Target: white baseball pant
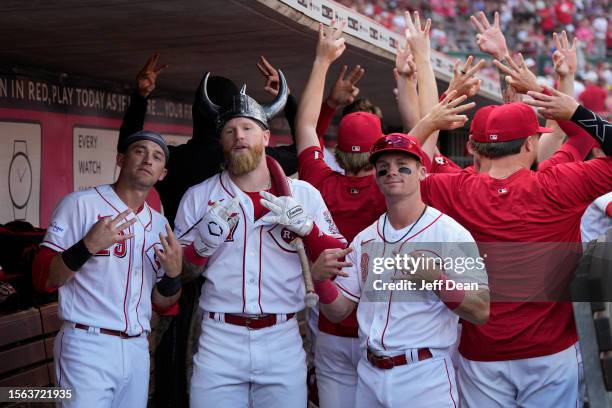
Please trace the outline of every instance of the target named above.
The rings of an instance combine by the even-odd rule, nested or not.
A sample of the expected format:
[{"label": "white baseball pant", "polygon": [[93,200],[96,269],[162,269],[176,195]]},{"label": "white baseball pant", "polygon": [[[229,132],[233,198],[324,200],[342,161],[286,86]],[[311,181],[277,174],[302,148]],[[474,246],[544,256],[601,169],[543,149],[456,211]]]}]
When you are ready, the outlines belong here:
[{"label": "white baseball pant", "polygon": [[100,333],[98,329],[92,328],[88,331],[74,328],[74,324],[65,322],[55,338],[54,347],[55,370],[58,386],[65,389],[72,389],[72,399],[62,401],[62,407],[105,408],[143,408],[147,406],[150,362],[147,337],[143,335],[136,338],[123,339],[119,337]]},{"label": "white baseball pant", "polygon": [[[387,369],[382,369],[372,366],[363,351],[358,367],[358,382],[355,403],[355,408],[391,408],[408,406],[418,408],[432,407],[439,408],[457,408],[459,404],[455,373],[450,357],[446,352],[438,353],[432,350],[433,358]],[[409,349],[406,355],[412,354]]]},{"label": "white baseball pant", "polygon": [[336,336],[320,331],[318,332],[314,362],[315,367],[319,401],[319,408],[353,408],[355,403],[355,396],[357,384],[357,368],[361,355],[359,338],[353,338]]},{"label": "white baseball pant", "polygon": [[458,380],[461,391],[461,406],[466,408],[497,407],[510,408],[514,407],[529,408],[543,408],[547,407],[564,408],[574,408],[582,406],[583,385],[582,366],[582,358],[578,345],[574,344],[565,350],[551,355],[517,360],[486,362],[469,360],[461,356],[459,358]]},{"label": "white baseball pant", "polygon": [[211,407],[234,408],[240,407],[265,408],[307,407],[306,364],[305,355],[296,317],[266,328],[253,330],[240,326],[230,324],[210,318],[208,312],[203,312],[202,331],[198,343],[198,350],[194,358],[194,365],[190,388],[190,407]]}]

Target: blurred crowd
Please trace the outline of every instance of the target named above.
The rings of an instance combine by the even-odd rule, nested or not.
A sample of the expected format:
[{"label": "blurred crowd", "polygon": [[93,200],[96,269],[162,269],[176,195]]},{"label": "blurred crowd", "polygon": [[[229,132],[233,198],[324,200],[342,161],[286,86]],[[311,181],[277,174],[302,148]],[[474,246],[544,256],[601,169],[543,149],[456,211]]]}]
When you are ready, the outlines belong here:
[{"label": "blurred crowd", "polygon": [[[535,1],[521,0],[475,0],[336,0],[342,4],[351,8],[392,30],[403,33],[405,26],[404,12],[417,10],[432,20],[431,38],[432,48],[444,53],[452,55],[478,54],[479,50],[474,38],[476,32],[469,19],[471,15],[483,10],[488,16],[497,10],[500,14],[500,23],[510,49],[522,52],[528,65],[539,75],[541,81],[551,85],[554,74],[550,56],[556,51],[551,33],[563,30],[579,39],[578,52],[578,76],[576,86],[576,98],[580,95],[589,84],[596,84],[600,87],[610,87],[612,83],[612,70],[609,62],[612,57],[612,16],[610,12],[612,0],[539,0]],[[491,67],[481,70],[482,74],[493,79],[497,79],[497,71]]]}]

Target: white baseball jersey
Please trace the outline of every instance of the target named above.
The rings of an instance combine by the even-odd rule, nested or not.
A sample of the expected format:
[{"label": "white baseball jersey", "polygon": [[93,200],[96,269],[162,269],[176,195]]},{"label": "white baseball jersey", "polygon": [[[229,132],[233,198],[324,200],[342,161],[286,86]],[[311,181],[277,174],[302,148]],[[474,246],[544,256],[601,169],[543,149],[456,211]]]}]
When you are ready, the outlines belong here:
[{"label": "white baseball jersey", "polygon": [[612,192],[611,192],[599,197],[587,208],[582,217],[581,222],[581,233],[583,242],[588,242],[603,234],[605,234],[608,229],[612,228],[612,218],[606,212],[607,207],[612,204]]},{"label": "white baseball jersey", "polygon": [[[163,216],[145,204],[138,214],[130,214],[125,221],[135,218],[139,219],[126,232],[134,234],[133,238],[117,244],[92,256],[69,281],[59,288],[59,316],[63,320],[95,327],[124,331],[131,335],[150,331],[151,305],[151,295],[154,285],[165,273],[155,256],[154,247],[162,248],[159,238],[159,232],[166,236],[165,227],[167,220]],[[109,184],[96,187],[69,194],[59,203],[54,212],[42,245],[59,252],[66,250],[83,238],[100,217],[109,216],[113,218],[128,209]]]},{"label": "white baseball jersey", "polygon": [[[226,240],[209,259],[203,274],[206,278],[199,301],[200,306],[204,311],[224,313],[261,314],[267,313],[280,314],[294,313],[304,308],[304,288],[298,254],[290,244],[295,235],[281,225],[265,223],[262,219],[254,220],[254,209],[252,200],[233,183],[226,170],[189,189],[182,198],[175,220],[175,234],[183,245],[191,244],[198,232],[194,226],[205,214],[211,206],[218,202],[225,203],[236,196],[240,202],[239,221],[229,234]],[[337,238],[341,237],[319,192],[307,182],[288,178],[289,185],[293,196],[313,218],[320,231]]]},{"label": "white baseball jersey", "polygon": [[[354,266],[343,269],[349,277],[338,276],[335,281],[344,296],[358,304],[357,316],[362,347],[367,347],[382,354],[391,354],[409,349],[428,348],[449,348],[456,342],[458,318],[431,290],[379,290],[381,282],[401,282],[390,278],[402,273],[394,268],[374,269],[378,259],[392,258],[399,254],[409,254],[414,251],[424,251],[434,259],[443,259],[445,276],[455,281],[466,283],[475,281],[482,289],[486,288],[487,282],[484,264],[474,270],[460,272],[460,264],[456,261],[454,270],[449,269],[452,263],[449,259],[478,258],[478,250],[470,233],[454,220],[429,206],[417,224],[395,231],[384,214],[373,224],[358,234],[350,246],[354,249],[346,258]],[[415,282],[416,288],[421,288],[421,282]]]}]

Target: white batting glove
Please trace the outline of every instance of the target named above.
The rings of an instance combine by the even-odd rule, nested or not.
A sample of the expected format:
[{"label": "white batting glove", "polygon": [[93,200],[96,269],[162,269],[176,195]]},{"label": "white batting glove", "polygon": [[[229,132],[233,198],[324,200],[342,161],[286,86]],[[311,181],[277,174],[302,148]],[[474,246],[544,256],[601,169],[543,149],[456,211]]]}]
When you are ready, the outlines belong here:
[{"label": "white batting glove", "polygon": [[263,198],[259,201],[264,207],[271,211],[261,219],[265,222],[282,225],[291,231],[303,237],[310,233],[314,224],[313,220],[305,211],[302,205],[293,198],[288,196],[277,197],[265,191],[261,191],[259,195]]},{"label": "white batting glove", "polygon": [[213,205],[208,211],[198,225],[197,229],[198,233],[193,243],[195,251],[202,257],[210,257],[216,250],[226,239],[232,228],[235,227],[239,220],[238,213],[239,202],[237,198],[233,198],[225,206],[218,202]]}]

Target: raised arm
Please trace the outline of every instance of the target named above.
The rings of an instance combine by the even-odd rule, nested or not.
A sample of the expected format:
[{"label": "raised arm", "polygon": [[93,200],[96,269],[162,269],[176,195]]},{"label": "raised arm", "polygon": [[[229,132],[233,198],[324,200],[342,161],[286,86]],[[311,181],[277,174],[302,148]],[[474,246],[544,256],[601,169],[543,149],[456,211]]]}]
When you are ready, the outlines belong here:
[{"label": "raised arm", "polygon": [[[499,13],[495,11],[493,25],[490,24],[484,12],[480,12],[475,16],[470,17],[472,23],[479,33],[476,36],[476,41],[481,51],[492,56],[495,59],[501,62],[502,64],[507,65],[506,57],[509,53],[504,35],[500,28],[499,17]],[[499,80],[502,97],[505,103],[514,102],[519,100],[517,94],[513,88],[509,87],[505,79],[505,73],[499,69]]]},{"label": "raised arm", "polygon": [[319,146],[316,128],[322,101],[326,75],[332,63],[340,57],[346,47],[344,43],[345,39],[341,37],[344,22],[338,28],[333,20],[331,26],[327,27],[320,23],[318,41],[316,49],[316,54],[311,73],[300,100],[296,117],[296,137],[297,151],[298,155],[311,146]]},{"label": "raised arm", "polygon": [[143,68],[139,72],[136,78],[137,86],[130,99],[130,102],[125,112],[123,120],[120,128],[118,146],[120,145],[122,141],[130,135],[143,129],[147,109],[148,99],[149,96],[156,86],[157,75],[169,66],[166,63],[158,67],[159,53],[154,53],[147,61]]},{"label": "raised arm", "polygon": [[417,90],[417,68],[411,52],[409,43],[407,41],[404,47],[399,46],[395,61],[394,76],[396,83],[398,108],[404,129],[408,131],[413,128],[420,119],[419,98]]}]

